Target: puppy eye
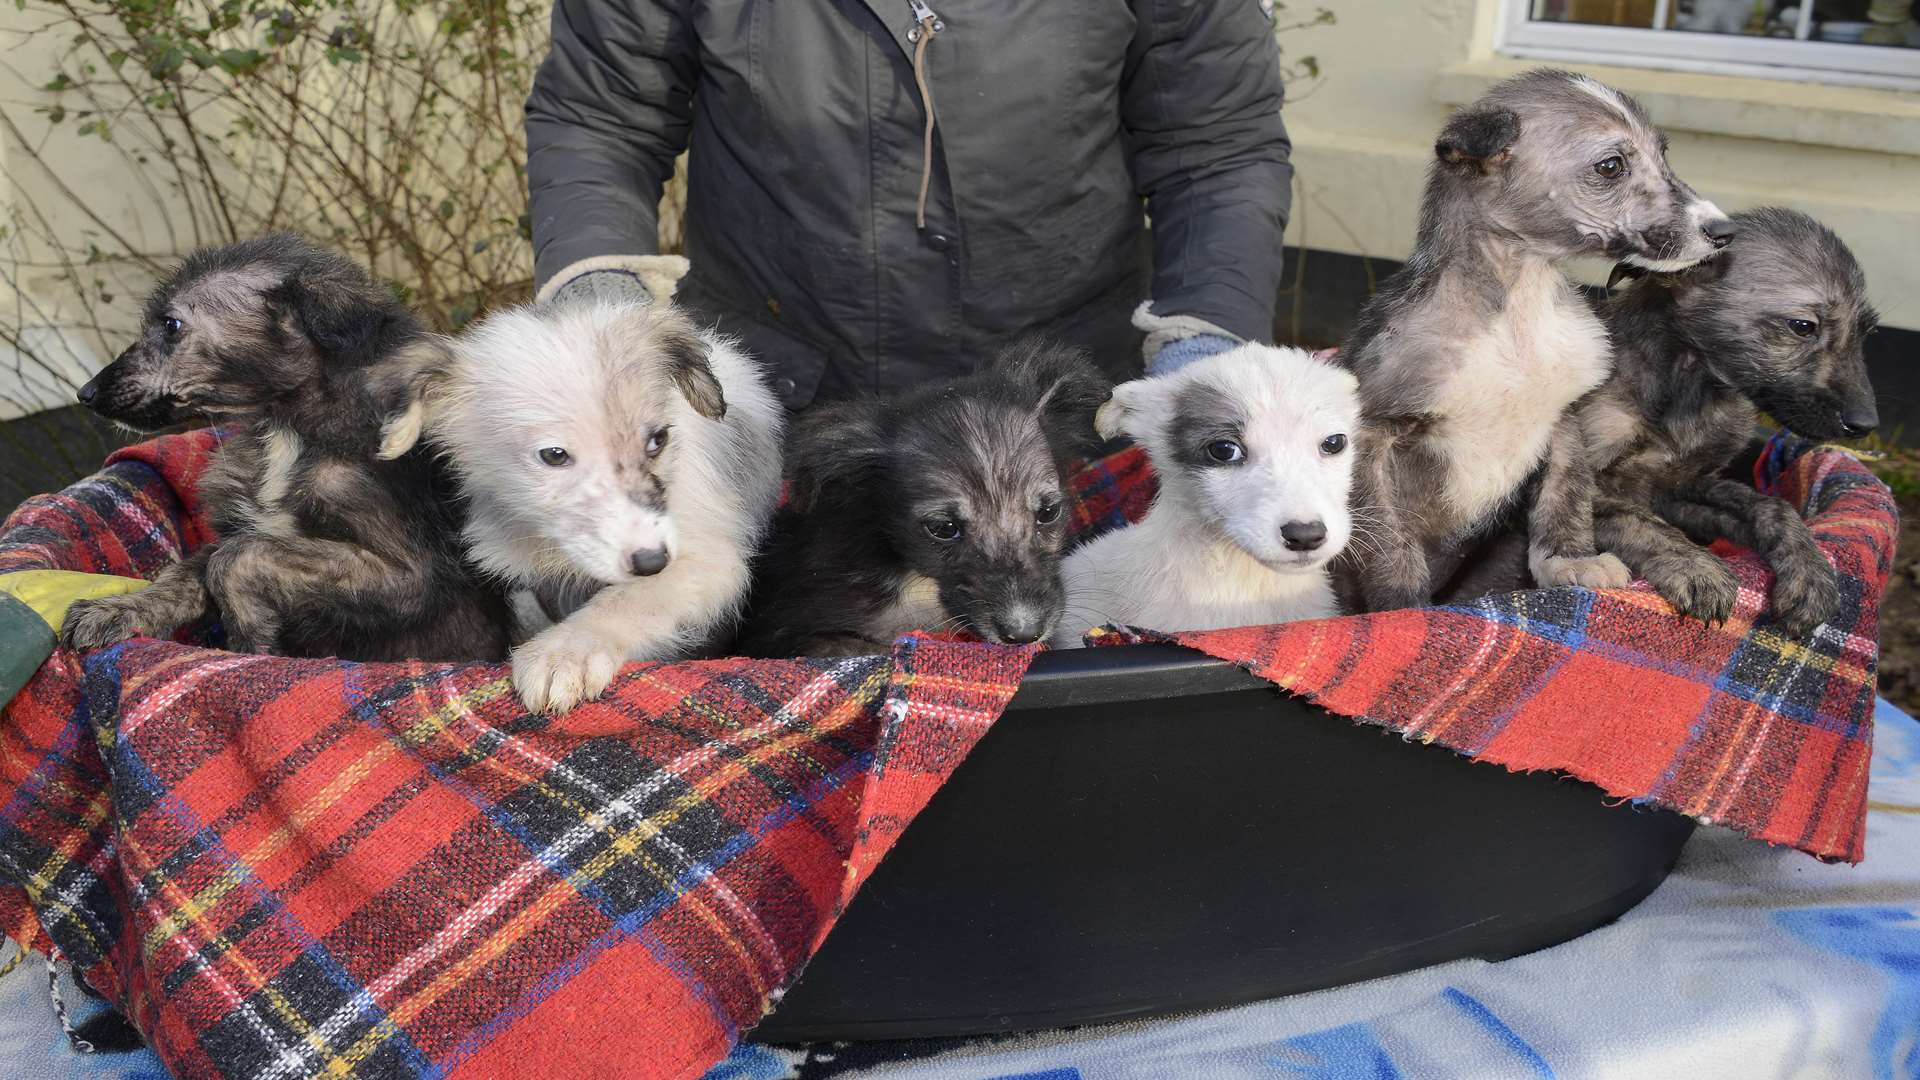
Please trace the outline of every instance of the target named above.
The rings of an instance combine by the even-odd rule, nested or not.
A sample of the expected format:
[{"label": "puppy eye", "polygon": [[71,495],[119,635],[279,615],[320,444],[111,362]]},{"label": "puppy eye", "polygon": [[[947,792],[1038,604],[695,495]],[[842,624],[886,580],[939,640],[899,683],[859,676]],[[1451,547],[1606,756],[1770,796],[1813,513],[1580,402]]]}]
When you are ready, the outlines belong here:
[{"label": "puppy eye", "polygon": [[1243,447],[1236,441],[1228,439],[1220,439],[1206,444],[1205,451],[1208,457],[1215,462],[1226,464],[1242,461],[1246,455]]},{"label": "puppy eye", "polygon": [[925,530],[936,540],[945,543],[956,541],[962,535],[962,528],[960,523],[951,519],[934,519],[924,523]]},{"label": "puppy eye", "polygon": [[571,463],[571,456],[566,449],[559,447],[546,447],[538,451],[539,459],[546,465],[553,467],[562,467]]},{"label": "puppy eye", "polygon": [[1334,456],[1343,452],[1347,448],[1348,438],[1343,432],[1327,436],[1320,444],[1320,452],[1326,456]]},{"label": "puppy eye", "polygon": [[1615,179],[1624,172],[1625,164],[1622,158],[1616,155],[1601,160],[1593,166],[1595,172],[1602,177],[1608,179]]},{"label": "puppy eye", "polygon": [[1056,500],[1049,500],[1042,503],[1036,511],[1035,516],[1036,522],[1041,525],[1050,525],[1059,520],[1062,510],[1062,504]]},{"label": "puppy eye", "polygon": [[1786,324],[1792,333],[1801,338],[1811,338],[1817,330],[1817,322],[1801,319],[1787,319]]},{"label": "puppy eye", "polygon": [[646,452],[649,457],[655,457],[659,455],[667,444],[669,437],[669,429],[663,428],[652,434],[646,445]]},{"label": "puppy eye", "polygon": [[161,320],[164,331],[168,337],[176,337],[183,331],[183,324],[181,320],[169,315]]}]

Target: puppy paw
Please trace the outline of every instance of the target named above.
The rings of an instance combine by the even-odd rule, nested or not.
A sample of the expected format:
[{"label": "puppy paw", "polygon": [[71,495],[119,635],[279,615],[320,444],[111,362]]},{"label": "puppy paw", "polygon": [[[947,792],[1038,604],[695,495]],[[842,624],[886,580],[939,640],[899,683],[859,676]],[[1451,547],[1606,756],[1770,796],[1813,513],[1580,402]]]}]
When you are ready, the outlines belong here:
[{"label": "puppy paw", "polygon": [[529,711],[551,714],[562,713],[581,702],[598,697],[606,689],[626,660],[625,654],[596,635],[561,624],[540,633],[511,653],[514,688]]},{"label": "puppy paw", "polygon": [[1591,589],[1623,588],[1630,584],[1633,577],[1623,562],[1609,552],[1587,557],[1552,556],[1543,560],[1535,573],[1536,583],[1542,588],[1573,586]]},{"label": "puppy paw", "polygon": [[1822,558],[1820,566],[1788,564],[1778,568],[1772,594],[1772,613],[1781,629],[1796,637],[1803,637],[1834,616],[1839,607],[1841,598],[1836,573]]},{"label": "puppy paw", "polygon": [[133,594],[76,600],[70,605],[63,622],[60,637],[63,645],[73,650],[91,650],[120,642],[139,635],[140,629],[137,623],[139,612],[137,603],[132,600]]},{"label": "puppy paw", "polygon": [[1645,577],[1649,584],[1679,612],[1714,626],[1722,624],[1730,618],[1738,596],[1739,580],[1723,561],[1707,552],[1702,551],[1691,557],[1658,559],[1646,567]]}]

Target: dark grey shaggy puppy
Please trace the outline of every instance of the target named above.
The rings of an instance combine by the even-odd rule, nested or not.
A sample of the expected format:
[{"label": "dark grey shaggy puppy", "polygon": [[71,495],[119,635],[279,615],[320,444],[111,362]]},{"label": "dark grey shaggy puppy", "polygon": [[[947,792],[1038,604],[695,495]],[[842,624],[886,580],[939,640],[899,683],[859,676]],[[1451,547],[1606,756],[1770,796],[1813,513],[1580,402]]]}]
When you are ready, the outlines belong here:
[{"label": "dark grey shaggy puppy", "polygon": [[392,461],[376,460],[384,420],[405,405],[397,379],[388,391],[385,371],[417,350],[439,348],[419,319],[355,263],[292,236],[280,235],[195,252],[150,295],[139,339],[82,389],[79,399],[102,415],[140,430],[201,418],[239,426],[207,470],[200,491],[220,541],[161,571],[145,591],[75,604],[62,630],[69,647],[92,649],[144,632],[163,636],[191,621],[218,614],[234,651],[371,660],[499,659],[505,656],[511,619],[502,596],[470,571],[461,553],[459,507],[450,478],[424,448]]},{"label": "dark grey shaggy puppy", "polygon": [[1879,419],[1864,363],[1862,341],[1877,325],[1861,269],[1845,244],[1821,224],[1796,211],[1768,207],[1735,215],[1738,236],[1717,260],[1677,274],[1652,274],[1611,298],[1605,308],[1616,351],[1616,373],[1580,412],[1599,478],[1595,512],[1596,537],[1680,610],[1712,622],[1723,621],[1733,609],[1738,583],[1724,563],[1690,540],[1728,537],[1765,555],[1777,573],[1771,604],[1777,619],[1791,633],[1802,634],[1832,616],[1839,599],[1836,576],[1793,507],[1719,473],[1753,439],[1760,409],[1801,436],[1820,440],[1859,437],[1875,429]]},{"label": "dark grey shaggy puppy", "polygon": [[1046,639],[1065,604],[1059,570],[1068,530],[1067,467],[1098,444],[1092,418],[1111,390],[1108,382],[1081,353],[1029,341],[1001,352],[986,371],[935,385],[896,401],[852,401],[811,410],[797,421],[788,448],[789,503],[776,518],[771,542],[756,567],[750,610],[737,648],[754,656],[847,655],[886,652],[895,636],[914,630],[965,630],[994,643],[1029,643]]},{"label": "dark grey shaggy puppy", "polygon": [[1363,414],[1354,515],[1373,540],[1350,546],[1346,578],[1371,610],[1426,604],[1459,564],[1462,552],[1505,520],[1522,519],[1529,536],[1528,568],[1539,585],[1622,586],[1630,579],[1620,561],[1595,549],[1590,517],[1592,482],[1570,406],[1605,380],[1610,366],[1605,329],[1557,264],[1576,255],[1605,255],[1661,270],[1677,270],[1708,257],[1732,235],[1728,219],[1674,176],[1665,159],[1665,139],[1633,100],[1587,77],[1560,71],[1536,71],[1502,83],[1450,118],[1436,140],[1415,248],[1407,263],[1364,308],[1341,357],[1359,377]]}]

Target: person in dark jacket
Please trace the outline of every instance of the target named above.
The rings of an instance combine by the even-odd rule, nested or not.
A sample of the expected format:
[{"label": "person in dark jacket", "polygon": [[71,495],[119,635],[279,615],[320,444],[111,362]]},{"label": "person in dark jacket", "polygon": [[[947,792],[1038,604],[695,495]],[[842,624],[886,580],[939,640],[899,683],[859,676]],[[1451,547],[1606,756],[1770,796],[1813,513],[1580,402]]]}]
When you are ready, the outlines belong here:
[{"label": "person in dark jacket", "polygon": [[888,392],[970,369],[1011,337],[1034,332],[1087,350],[1116,378],[1163,371],[1241,340],[1270,340],[1292,179],[1270,5],[1257,0],[930,0],[782,0],[556,0],[551,45],[526,108],[538,298],[644,294],[679,268],[657,253],[657,203],[678,154],[691,143],[685,238],[689,267],[675,297],[777,369],[776,388],[790,408],[867,391]]}]

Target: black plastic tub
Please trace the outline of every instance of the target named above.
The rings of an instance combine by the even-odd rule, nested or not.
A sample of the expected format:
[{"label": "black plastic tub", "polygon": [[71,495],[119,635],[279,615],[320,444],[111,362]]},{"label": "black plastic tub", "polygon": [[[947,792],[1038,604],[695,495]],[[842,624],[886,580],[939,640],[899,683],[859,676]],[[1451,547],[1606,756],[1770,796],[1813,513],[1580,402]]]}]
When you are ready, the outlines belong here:
[{"label": "black plastic tub", "polygon": [[1614,920],[1659,885],[1694,827],[1690,818],[1609,801],[1597,787],[1549,774],[1516,774],[1326,713],[1233,666],[1172,646],[1132,646],[1041,654],[1008,710],[882,862],[797,983],[753,1037],[768,1042],[938,1037],[1065,1026],[1231,1005],[1375,978],[1460,958],[1502,959],[1558,943]]}]

